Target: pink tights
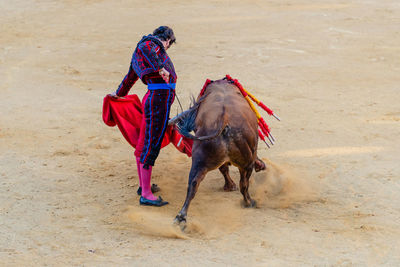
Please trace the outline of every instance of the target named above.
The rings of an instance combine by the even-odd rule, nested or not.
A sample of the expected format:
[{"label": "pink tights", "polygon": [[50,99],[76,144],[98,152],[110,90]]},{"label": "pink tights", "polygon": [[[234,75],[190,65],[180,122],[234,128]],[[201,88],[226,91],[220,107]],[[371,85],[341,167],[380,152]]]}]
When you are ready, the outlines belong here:
[{"label": "pink tights", "polygon": [[151,189],[151,180],[152,166],[149,166],[149,169],[145,169],[143,168],[143,164],[140,163],[140,157],[136,157],[137,166],[139,178],[139,182],[142,189],[142,196],[147,199],[150,200],[157,200],[157,198],[152,194]]},{"label": "pink tights", "polygon": [[137,169],[138,173],[139,181],[139,185],[142,189],[142,180],[140,168],[140,157],[136,156]]}]

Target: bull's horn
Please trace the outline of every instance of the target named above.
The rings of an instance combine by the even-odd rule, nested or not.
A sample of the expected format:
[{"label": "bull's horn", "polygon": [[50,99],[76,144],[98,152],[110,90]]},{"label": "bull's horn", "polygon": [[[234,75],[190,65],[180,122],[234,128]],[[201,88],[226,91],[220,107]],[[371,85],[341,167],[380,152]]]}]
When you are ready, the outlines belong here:
[{"label": "bull's horn", "polygon": [[182,117],[186,114],[191,111],[190,109],[185,111],[184,111],[181,113],[177,115],[169,120],[168,125],[173,125],[177,123],[181,117]]}]

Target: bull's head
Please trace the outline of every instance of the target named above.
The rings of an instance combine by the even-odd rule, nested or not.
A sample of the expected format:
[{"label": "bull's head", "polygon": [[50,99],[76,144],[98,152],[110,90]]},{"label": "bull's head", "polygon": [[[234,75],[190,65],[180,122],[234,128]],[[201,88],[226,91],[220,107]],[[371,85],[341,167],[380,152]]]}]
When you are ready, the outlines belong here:
[{"label": "bull's head", "polygon": [[186,117],[189,113],[193,111],[193,108],[189,108],[191,109],[186,110],[172,118],[168,121],[168,125],[174,125],[176,124],[181,120]]},{"label": "bull's head", "polygon": [[168,125],[175,125],[180,133],[184,136],[191,139],[196,140],[200,140],[200,141],[213,139],[221,134],[223,130],[226,125],[225,124],[222,128],[222,124],[220,130],[210,135],[198,137],[190,133],[193,131],[195,133],[197,128],[195,123],[198,109],[201,102],[206,98],[207,94],[202,96],[196,101],[192,98],[192,106],[188,110],[184,111],[176,116],[169,120]]}]

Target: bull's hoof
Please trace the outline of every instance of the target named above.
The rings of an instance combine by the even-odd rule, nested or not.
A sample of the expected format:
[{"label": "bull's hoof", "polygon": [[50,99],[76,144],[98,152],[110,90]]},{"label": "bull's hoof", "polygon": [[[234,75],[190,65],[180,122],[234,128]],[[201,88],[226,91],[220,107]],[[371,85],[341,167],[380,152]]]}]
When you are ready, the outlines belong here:
[{"label": "bull's hoof", "polygon": [[174,225],[176,225],[180,227],[181,231],[184,231],[186,228],[186,217],[180,214],[179,214],[175,217],[174,221]]},{"label": "bull's hoof", "polygon": [[236,184],[225,184],[223,188],[224,191],[227,192],[236,191],[238,190],[238,186],[237,188]]},{"label": "bull's hoof", "polygon": [[248,202],[244,201],[243,206],[246,208],[256,208],[257,204],[256,201],[251,199],[250,202]]},{"label": "bull's hoof", "polygon": [[257,158],[255,161],[254,168],[256,172],[258,172],[266,169],[266,165],[261,159]]}]

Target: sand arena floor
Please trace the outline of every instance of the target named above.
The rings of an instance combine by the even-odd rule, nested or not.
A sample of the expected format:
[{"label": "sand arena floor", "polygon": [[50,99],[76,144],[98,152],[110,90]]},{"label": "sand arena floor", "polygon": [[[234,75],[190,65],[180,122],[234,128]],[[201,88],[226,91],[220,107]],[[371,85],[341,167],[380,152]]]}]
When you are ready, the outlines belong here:
[{"label": "sand arena floor", "polygon": [[[2,1],[0,7],[0,266],[295,266],[304,265],[327,266],[395,266],[400,264],[400,105],[400,5],[397,0],[336,1],[330,0],[234,1],[21,0]],[[261,143],[258,154],[268,162],[268,171],[253,175],[250,192],[259,203],[258,209],[242,209],[240,192],[222,192],[223,179],[218,171],[211,172],[202,183],[189,211],[188,231],[184,234],[171,225],[184,200],[191,161],[170,146],[163,150],[154,169],[154,180],[162,189],[161,195],[171,204],[161,209],[138,206],[136,168],[132,150],[116,128],[107,127],[101,120],[102,99],[108,93],[114,91],[126,73],[133,49],[141,36],[164,24],[174,27],[178,43],[169,50],[179,75],[177,91],[184,105],[188,106],[191,95],[197,95],[206,78],[218,79],[229,73],[282,117],[282,122],[267,118],[278,144],[269,150]],[[138,83],[131,91],[142,96],[145,92],[145,86]],[[238,182],[238,171],[231,168],[232,177]],[[179,107],[175,102],[172,114]]]}]

